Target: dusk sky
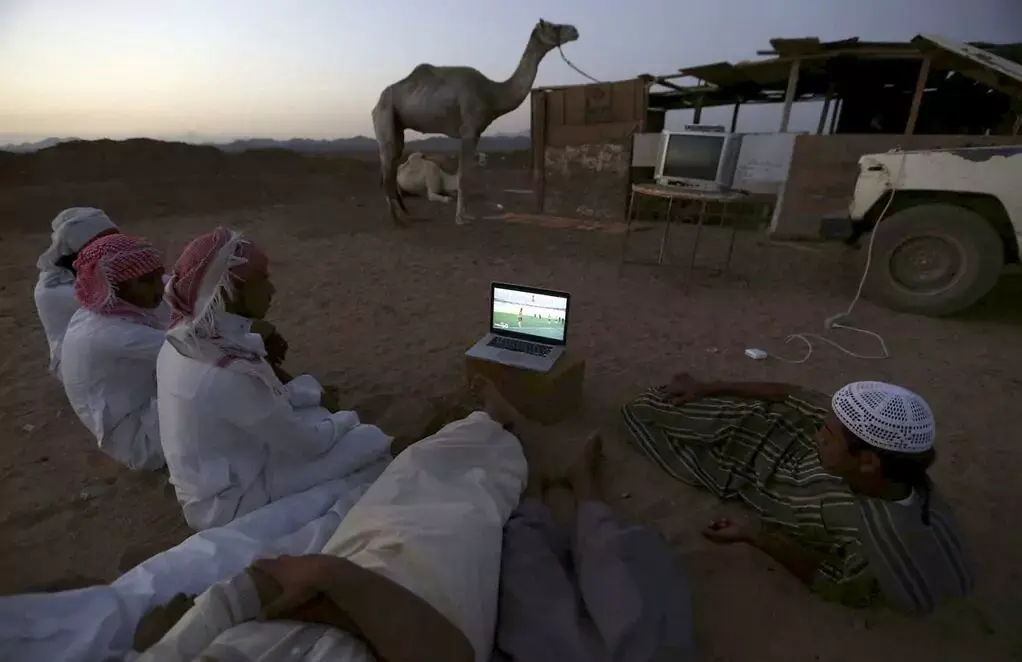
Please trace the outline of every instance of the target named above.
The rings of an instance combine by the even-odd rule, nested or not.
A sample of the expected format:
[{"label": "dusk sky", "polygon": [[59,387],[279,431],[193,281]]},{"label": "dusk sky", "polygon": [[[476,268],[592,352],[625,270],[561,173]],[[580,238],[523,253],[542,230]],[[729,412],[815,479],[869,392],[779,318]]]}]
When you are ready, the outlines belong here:
[{"label": "dusk sky", "polygon": [[[376,0],[372,2],[333,0],[0,0],[0,143],[36,140],[51,136],[192,138],[289,137],[332,138],[371,133],[370,111],[382,89],[422,62],[473,66],[495,80],[511,75],[537,18],[576,25],[582,36],[564,51],[579,66],[601,80],[626,79],[641,73],[665,74],[684,66],[752,58],[774,36],[906,40],[920,33],[938,33],[961,41],[1022,42],[1022,0],[731,0],[727,2],[585,0],[486,2],[463,0]],[[544,60],[536,82],[540,85],[584,83],[554,52]],[[528,104],[492,125],[490,132],[517,132],[529,129]],[[770,130],[777,127],[770,108],[743,114],[741,130]],[[794,130],[816,126],[813,112],[796,112]],[[704,121],[723,119],[724,114],[704,113]]]}]

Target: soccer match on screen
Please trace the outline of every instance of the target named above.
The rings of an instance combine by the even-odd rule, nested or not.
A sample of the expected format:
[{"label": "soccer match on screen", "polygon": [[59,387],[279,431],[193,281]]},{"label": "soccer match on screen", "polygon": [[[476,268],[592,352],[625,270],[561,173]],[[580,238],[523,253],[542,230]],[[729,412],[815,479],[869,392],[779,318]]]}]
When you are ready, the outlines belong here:
[{"label": "soccer match on screen", "polygon": [[492,328],[563,342],[565,337],[565,323],[567,299],[562,297],[501,288],[495,288],[493,296]]}]

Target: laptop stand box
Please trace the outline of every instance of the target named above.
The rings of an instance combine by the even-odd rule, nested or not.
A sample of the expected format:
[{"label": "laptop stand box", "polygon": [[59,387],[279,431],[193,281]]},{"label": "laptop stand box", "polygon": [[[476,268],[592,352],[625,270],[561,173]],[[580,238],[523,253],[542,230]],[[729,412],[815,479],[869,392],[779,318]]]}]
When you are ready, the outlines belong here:
[{"label": "laptop stand box", "polygon": [[563,353],[550,371],[543,373],[508,366],[468,356],[465,357],[465,373],[469,384],[475,375],[480,375],[492,381],[506,398],[528,419],[544,424],[556,424],[577,409],[581,402],[586,361],[584,357],[569,349]]}]

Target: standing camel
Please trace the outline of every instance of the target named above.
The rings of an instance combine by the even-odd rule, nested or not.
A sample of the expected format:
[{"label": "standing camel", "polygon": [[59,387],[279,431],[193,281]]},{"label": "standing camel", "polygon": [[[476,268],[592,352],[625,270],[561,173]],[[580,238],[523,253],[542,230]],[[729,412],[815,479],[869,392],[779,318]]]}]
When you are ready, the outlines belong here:
[{"label": "standing camel", "polygon": [[374,128],[379,147],[384,190],[392,219],[397,226],[403,224],[394,203],[407,215],[407,211],[397,184],[397,168],[404,146],[404,129],[430,134],[441,134],[460,140],[459,176],[455,221],[458,225],[470,222],[472,217],[466,212],[466,190],[478,141],[481,135],[494,120],[518,108],[530,94],[541,60],[553,49],[578,39],[579,33],[574,26],[549,23],[541,19],[534,28],[517,68],[510,78],[501,82],[491,80],[472,67],[420,64],[406,77],[384,89],[372,113]]}]

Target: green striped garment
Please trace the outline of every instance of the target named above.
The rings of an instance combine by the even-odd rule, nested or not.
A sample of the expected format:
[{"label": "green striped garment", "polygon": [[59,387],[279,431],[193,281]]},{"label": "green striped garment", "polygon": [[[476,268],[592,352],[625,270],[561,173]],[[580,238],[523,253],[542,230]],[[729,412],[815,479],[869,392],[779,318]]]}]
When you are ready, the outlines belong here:
[{"label": "green striped garment", "polygon": [[628,441],[670,475],[686,483],[707,489],[721,499],[740,499],[759,514],[767,531],[784,534],[822,559],[811,588],[826,599],[857,607],[886,603],[895,609],[919,614],[931,612],[942,598],[965,596],[974,587],[971,566],[948,506],[936,493],[931,494],[929,527],[922,522],[919,502],[895,502],[853,494],[841,478],[826,471],[821,465],[814,438],[830,411],[830,396],[802,389],[781,403],[721,396],[704,398],[680,406],[670,403],[663,389],[651,389],[622,409],[622,427]]}]

